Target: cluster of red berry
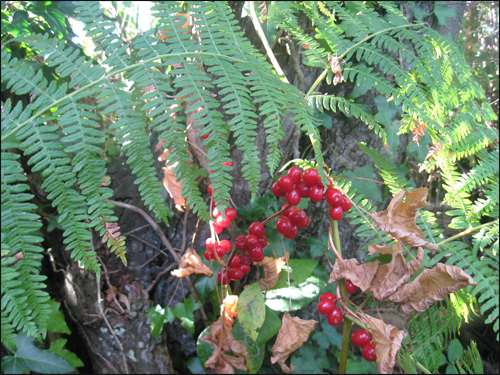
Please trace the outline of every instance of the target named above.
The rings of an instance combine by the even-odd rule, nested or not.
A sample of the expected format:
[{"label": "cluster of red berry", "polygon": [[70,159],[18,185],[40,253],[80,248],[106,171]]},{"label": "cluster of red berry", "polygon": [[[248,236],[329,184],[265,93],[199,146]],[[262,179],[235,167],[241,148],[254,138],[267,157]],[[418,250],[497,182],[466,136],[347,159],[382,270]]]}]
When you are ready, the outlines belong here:
[{"label": "cluster of red berry", "polygon": [[351,338],[352,343],[356,346],[362,348],[362,354],[365,360],[370,361],[376,361],[375,346],[371,343],[372,339],[371,334],[367,331],[363,329],[360,329],[352,333]]},{"label": "cluster of red berry", "polygon": [[284,196],[289,205],[294,206],[300,203],[301,198],[308,198],[315,202],[321,201],[324,197],[327,202],[331,206],[329,214],[333,220],[340,220],[345,212],[351,210],[352,204],[348,197],[342,194],[339,190],[329,186],[323,195],[324,188],[317,170],[313,168],[308,168],[302,173],[300,169],[296,167],[292,167],[288,171],[286,176],[281,176],[272,186],[272,193],[278,197]]},{"label": "cluster of red berry", "polygon": [[343,315],[341,309],[336,305],[337,301],[337,297],[333,293],[324,293],[320,296],[320,300],[318,304],[318,313],[326,315],[327,320],[330,325],[334,326],[338,326],[342,321]]}]

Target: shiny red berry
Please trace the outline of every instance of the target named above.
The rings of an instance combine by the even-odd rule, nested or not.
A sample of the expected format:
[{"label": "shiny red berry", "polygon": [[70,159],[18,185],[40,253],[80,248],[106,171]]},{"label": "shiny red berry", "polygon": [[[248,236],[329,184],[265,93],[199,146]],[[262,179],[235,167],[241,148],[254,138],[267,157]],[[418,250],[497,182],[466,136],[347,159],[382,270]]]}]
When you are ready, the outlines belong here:
[{"label": "shiny red berry", "polygon": [[309,191],[309,199],[310,197],[311,201],[318,202],[322,200],[323,198],[323,189],[317,185],[311,185]]},{"label": "shiny red berry", "polygon": [[375,347],[373,344],[369,343],[367,344],[365,344],[362,348],[362,354],[365,360],[370,361],[375,361],[377,357],[376,356],[375,351]]},{"label": "shiny red berry", "polygon": [[331,207],[329,211],[330,218],[333,220],[337,221],[341,220],[343,215],[343,211],[341,206],[337,206],[339,207]]},{"label": "shiny red berry", "polygon": [[256,237],[260,237],[264,235],[265,231],[265,227],[262,223],[258,222],[254,222],[249,226],[248,233],[251,234],[252,234],[256,236]]},{"label": "shiny red berry", "polygon": [[280,210],[282,210],[286,207],[288,206],[288,209],[284,211],[281,215],[281,216],[285,216],[288,217],[289,213],[296,208],[294,207],[296,206],[291,206],[287,203],[282,205]]},{"label": "shiny red berry", "polygon": [[292,223],[298,225],[303,222],[306,218],[307,216],[304,210],[300,209],[294,209],[289,213],[288,217]]},{"label": "shiny red berry", "polygon": [[202,139],[207,139],[209,137],[210,133],[207,134],[198,136]]},{"label": "shiny red berry", "polygon": [[211,261],[211,260],[215,259],[214,252],[213,248],[209,248],[211,249],[207,249],[204,253],[204,256],[207,261]]},{"label": "shiny red berry", "polygon": [[220,234],[223,230],[224,228],[217,223],[218,222],[213,222],[213,226],[215,233]]},{"label": "shiny red berry", "polygon": [[341,309],[339,307],[335,306],[332,311],[327,314],[326,317],[327,320],[330,325],[334,326],[338,326],[342,322],[342,318],[343,318]]},{"label": "shiny red berry", "polygon": [[228,275],[231,280],[240,280],[243,278],[244,274],[238,265],[237,267],[230,267],[228,271]]},{"label": "shiny red berry", "polygon": [[328,292],[324,293],[320,296],[320,301],[327,299],[332,301],[335,305],[337,302],[337,298],[335,294]]},{"label": "shiny red berry", "polygon": [[207,192],[211,195],[213,194],[213,189],[212,189],[210,184],[207,188]]},{"label": "shiny red berry", "polygon": [[285,193],[289,191],[293,188],[294,183],[292,179],[291,178],[286,176],[283,176],[279,178],[277,182],[281,190],[285,192]]},{"label": "shiny red berry", "polygon": [[250,266],[251,265],[253,261],[252,258],[249,254],[245,253],[240,256],[240,264],[242,265],[246,265]]},{"label": "shiny red berry", "polygon": [[302,173],[300,169],[296,167],[292,167],[288,170],[287,175],[288,177],[292,179],[293,183],[296,184],[300,183],[302,179]]},{"label": "shiny red berry", "polygon": [[224,220],[221,214],[217,219],[216,222],[219,225],[223,228],[225,228],[230,225],[231,220],[226,216],[226,217]]},{"label": "shiny red berry", "polygon": [[222,165],[224,165],[228,166],[233,167],[234,163],[233,165],[233,162],[223,162]]},{"label": "shiny red berry", "polygon": [[284,237],[288,239],[292,239],[295,238],[298,233],[298,226],[294,224],[291,224],[291,226],[290,230],[284,233],[283,234]]},{"label": "shiny red berry", "polygon": [[309,198],[310,190],[309,186],[307,186],[304,182],[300,182],[300,183],[296,185],[296,189],[298,190],[301,197],[302,198]]},{"label": "shiny red berry", "polygon": [[304,220],[301,223],[297,224],[297,227],[300,229],[305,228],[309,223],[309,218],[307,215]]},{"label": "shiny red berry", "polygon": [[257,246],[253,248],[248,250],[248,253],[251,257],[253,261],[258,262],[262,261],[264,257],[262,246],[261,248],[260,245],[257,245]]},{"label": "shiny red berry", "polygon": [[236,267],[240,265],[240,258],[238,254],[235,254],[233,257],[233,258],[229,266],[232,267]]},{"label": "shiny red berry", "polygon": [[246,236],[244,235],[240,235],[236,238],[235,243],[236,248],[242,251],[246,251],[247,250],[246,245]]},{"label": "shiny red berry", "polygon": [[337,207],[341,206],[342,200],[342,193],[337,189],[332,188],[328,188],[325,194],[325,200],[333,207]]},{"label": "shiny red berry", "polygon": [[307,184],[305,185],[311,186],[315,184],[319,181],[320,178],[318,173],[316,169],[310,168],[309,168],[305,170],[302,175],[303,181]]},{"label": "shiny red berry", "polygon": [[292,189],[286,193],[285,198],[288,204],[293,205],[297,205],[300,203],[301,197],[297,189]]},{"label": "shiny red berry", "polygon": [[278,232],[284,234],[284,233],[289,231],[291,228],[292,223],[288,217],[283,216],[277,219],[276,228]]},{"label": "shiny red berry", "polygon": [[259,245],[258,237],[252,234],[250,234],[246,236],[246,246],[249,250]]},{"label": "shiny red berry", "polygon": [[231,221],[232,221],[237,218],[237,213],[236,209],[232,208],[227,208],[225,212],[226,218],[227,218]]},{"label": "shiny red berry", "polygon": [[[231,247],[231,243],[227,240],[226,241],[225,239],[220,241],[219,245],[223,250],[226,253],[230,251],[232,246]],[[216,246],[217,248],[217,245]]]},{"label": "shiny red berry", "polygon": [[334,309],[335,305],[336,304],[332,301],[328,299],[323,299],[325,300],[320,300],[317,307],[319,313],[325,315],[329,313]]},{"label": "shiny red berry", "polygon": [[352,206],[352,202],[350,200],[347,196],[343,195],[342,200],[341,206],[344,212],[346,212],[350,210]]},{"label": "shiny red berry", "polygon": [[248,274],[250,271],[250,266],[248,265],[240,264],[239,266],[243,273],[244,274]]},{"label": "shiny red berry", "polygon": [[211,237],[210,237],[206,239],[205,244],[207,249],[210,249],[210,247],[213,251],[214,247],[215,249],[214,244]]},{"label": "shiny red berry", "polygon": [[354,345],[358,347],[362,347],[367,344],[370,343],[372,338],[369,332],[363,329],[356,330],[358,331],[353,332],[351,336],[351,340]]},{"label": "shiny red berry", "polygon": [[352,294],[356,292],[358,289],[358,287],[354,285],[351,281],[347,279],[345,283],[345,289],[348,293]]},{"label": "shiny red berry", "polygon": [[277,181],[275,182],[274,182],[271,189],[274,196],[275,195],[277,197],[285,196],[286,192],[282,191],[278,184],[278,181]]},{"label": "shiny red berry", "polygon": [[225,285],[229,284],[230,280],[230,278],[227,271],[224,269],[223,269],[218,272],[217,279],[220,285]]},{"label": "shiny red berry", "polygon": [[268,243],[267,238],[264,236],[262,236],[258,238],[259,244],[263,249]]}]

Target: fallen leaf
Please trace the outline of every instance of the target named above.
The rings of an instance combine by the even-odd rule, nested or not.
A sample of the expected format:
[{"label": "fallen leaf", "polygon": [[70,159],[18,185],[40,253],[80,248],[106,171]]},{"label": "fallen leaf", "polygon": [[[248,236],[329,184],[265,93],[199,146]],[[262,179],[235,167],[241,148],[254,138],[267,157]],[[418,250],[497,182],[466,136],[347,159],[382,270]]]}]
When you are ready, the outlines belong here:
[{"label": "fallen leaf", "polygon": [[376,275],[368,291],[371,291],[376,299],[382,300],[395,293],[397,289],[409,280],[410,276],[416,272],[421,267],[423,259],[424,253],[421,247],[418,248],[416,258],[407,264],[402,254],[402,247],[399,242],[395,242],[392,248],[374,244],[370,244],[368,248],[370,254],[372,255],[377,253],[382,254],[392,254],[392,258],[391,262],[378,267]]},{"label": "fallen leaf", "polygon": [[289,368],[285,363],[290,354],[301,347],[308,338],[311,332],[312,332],[317,321],[313,320],[303,320],[297,317],[291,317],[288,311],[283,316],[282,324],[275,343],[272,349],[273,357],[270,359],[272,364],[278,362],[285,373],[290,373],[294,371],[295,367],[293,364]]},{"label": "fallen leaf", "polygon": [[278,281],[280,273],[284,265],[286,265],[289,255],[288,251],[283,258],[278,258],[266,257],[261,261],[256,263],[264,268],[265,276],[259,280],[259,285],[262,291],[268,290],[275,286]]},{"label": "fallen leaf", "polygon": [[[394,197],[385,211],[371,213],[371,216],[376,223],[383,231],[392,235],[406,245],[415,246],[420,246],[432,250],[437,250],[438,246],[426,241],[424,234],[416,224],[416,216],[418,208],[425,206],[428,192],[427,188],[420,188],[409,192],[403,190]],[[406,195],[406,201],[402,201]]]},{"label": "fallen leaf", "polygon": [[333,84],[336,85],[345,81],[342,73],[342,69],[340,63],[342,62],[346,63],[340,58],[332,55],[328,55],[328,64],[335,75],[333,79]]},{"label": "fallen leaf", "polygon": [[373,344],[375,345],[376,363],[380,373],[384,373],[391,374],[395,365],[397,353],[401,347],[402,342],[408,334],[405,332],[397,328],[378,319],[376,319],[360,311],[355,314],[346,308],[346,312],[351,314],[360,320],[372,333]]},{"label": "fallen leaf", "polygon": [[477,285],[474,281],[472,277],[467,274],[459,267],[437,263],[433,269],[424,269],[411,283],[404,285],[395,293],[385,299],[401,304],[401,308],[404,312],[409,313],[416,311],[420,312],[424,311],[436,302],[444,299],[448,294],[453,293],[469,285]]},{"label": "fallen leaf", "polygon": [[228,294],[224,300],[221,306],[221,316],[224,310],[225,321],[225,325],[229,327],[231,327],[234,321],[234,318],[237,318],[237,306],[238,296],[234,295],[230,295]]},{"label": "fallen leaf", "polygon": [[193,273],[202,273],[212,277],[213,273],[212,270],[202,263],[201,259],[194,249],[188,248],[182,257],[178,269],[172,271],[171,274],[179,278],[184,277]]},{"label": "fallen leaf", "polygon": [[373,278],[378,270],[379,260],[363,264],[359,264],[356,259],[350,259],[346,260],[337,258],[330,276],[328,283],[332,283],[342,279],[348,279],[356,286],[360,288],[363,292],[369,289]]}]

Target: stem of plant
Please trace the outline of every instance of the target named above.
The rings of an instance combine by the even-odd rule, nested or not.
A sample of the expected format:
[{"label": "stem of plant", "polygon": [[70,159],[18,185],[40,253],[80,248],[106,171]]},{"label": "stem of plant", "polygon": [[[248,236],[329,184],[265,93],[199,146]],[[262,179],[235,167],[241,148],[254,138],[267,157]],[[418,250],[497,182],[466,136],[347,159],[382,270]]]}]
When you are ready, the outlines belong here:
[{"label": "stem of plant", "polygon": [[[348,354],[350,340],[352,321],[348,319],[344,319],[343,336],[340,356],[339,363],[339,374],[344,374],[346,370]],[[331,221],[332,232],[334,243],[339,255],[342,255],[340,241],[338,226],[338,222],[333,220],[329,220]],[[347,293],[345,289],[345,280],[343,279],[339,281],[341,297],[343,300],[347,300]]]}]

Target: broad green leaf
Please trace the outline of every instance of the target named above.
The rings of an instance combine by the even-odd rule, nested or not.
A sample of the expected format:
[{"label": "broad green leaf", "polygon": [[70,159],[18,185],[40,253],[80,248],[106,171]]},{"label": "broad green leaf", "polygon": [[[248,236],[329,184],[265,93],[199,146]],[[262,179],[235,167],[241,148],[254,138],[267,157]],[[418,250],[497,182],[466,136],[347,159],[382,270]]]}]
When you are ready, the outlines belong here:
[{"label": "broad green leaf", "polygon": [[6,373],[15,374],[21,374],[27,371],[34,371],[40,373],[46,373],[61,374],[76,371],[67,361],[56,354],[55,353],[37,348],[33,343],[35,337],[30,337],[23,333],[17,335],[17,351],[14,356],[3,356],[1,363],[2,371]]},{"label": "broad green leaf", "polygon": [[431,144],[432,142],[431,138],[427,132],[426,132],[424,137],[419,139],[419,145],[411,141],[406,148],[405,153],[409,156],[413,156],[418,162],[423,163],[429,151],[427,146]]},{"label": "broad green leaf", "polygon": [[67,339],[60,338],[54,341],[52,341],[49,350],[54,353],[65,359],[71,366],[76,367],[81,367],[85,364],[80,360],[76,354],[64,348],[65,344],[67,343]]},{"label": "broad green leaf", "polygon": [[277,208],[277,200],[275,196],[269,193],[267,193],[261,197],[257,198],[254,202],[237,208],[237,212],[242,215],[248,220],[252,222],[258,220],[262,216],[266,215],[267,211],[270,206]]},{"label": "broad green leaf", "polygon": [[296,366],[295,367],[294,373],[301,374],[327,374],[321,368],[328,368],[329,364],[326,357],[326,353],[324,349],[319,349],[303,345],[298,351],[292,353],[291,364]]},{"label": "broad green leaf", "polygon": [[[314,258],[324,256],[324,252],[323,251],[328,248],[328,234],[326,233],[322,233],[321,237],[321,241],[313,237],[307,239],[307,242],[310,246],[309,251],[309,255]],[[327,254],[329,258],[334,259],[335,257],[332,251],[331,250],[327,250]]]},{"label": "broad green leaf", "polygon": [[436,17],[438,20],[439,25],[446,25],[447,23],[447,18],[451,18],[455,17],[456,14],[454,10],[447,5],[443,5],[443,6],[439,5],[434,7],[434,13]]},{"label": "broad green leaf", "polygon": [[157,305],[150,308],[147,315],[151,320],[151,326],[153,337],[156,338],[159,336],[163,329],[165,321],[171,323],[175,318],[172,314],[171,308],[162,308],[161,305]]},{"label": "broad green leaf", "polygon": [[[286,239],[273,227],[272,228],[266,227],[266,236],[268,241],[268,245],[264,250],[264,255],[266,256],[275,257],[274,253],[278,257],[283,257],[284,255],[283,244],[285,248],[290,255],[293,255],[294,250],[295,242],[294,240]],[[275,226],[275,222],[273,219],[274,224]]]},{"label": "broad green leaf", "polygon": [[458,339],[454,339],[450,341],[448,348],[447,356],[450,363],[454,363],[458,357],[459,358],[463,353],[463,347],[459,340]]},{"label": "broad green leaf", "polygon": [[262,326],[259,330],[258,341],[259,345],[263,345],[273,337],[279,330],[281,326],[281,319],[267,306],[265,306],[266,313],[264,322]]},{"label": "broad green leaf", "polygon": [[258,283],[254,283],[243,290],[238,299],[237,305],[238,319],[245,330],[254,341],[257,340],[258,334],[257,330],[261,328],[265,320],[266,311],[265,306],[264,297]]},{"label": "broad green leaf", "polygon": [[[363,180],[356,179],[352,179],[351,192],[354,188],[358,193],[365,195],[365,198],[370,199],[380,202],[382,201],[382,196],[378,186],[375,182]],[[358,177],[372,179],[374,178],[374,168],[370,165],[360,168],[356,168],[352,171],[347,170],[342,173],[343,176],[350,177]]]},{"label": "broad green leaf", "polygon": [[200,301],[204,301],[207,298],[211,291],[215,289],[215,278],[212,276],[202,275],[198,275],[197,279],[195,283],[195,287],[199,297]]},{"label": "broad green leaf", "polygon": [[400,137],[398,134],[398,132],[401,126],[401,121],[391,121],[389,125],[386,126],[387,142],[388,145],[392,153],[394,153],[398,150],[400,142]]},{"label": "broad green leaf", "polygon": [[424,18],[428,16],[429,14],[422,9],[423,8],[418,7],[414,7],[414,16],[416,20],[420,21]]},{"label": "broad green leaf", "polygon": [[245,330],[241,324],[238,323],[233,326],[232,333],[235,339],[244,345],[249,354],[245,358],[245,364],[248,370],[248,373],[253,374],[257,373],[261,367],[264,358],[265,350],[265,345],[257,340],[253,340]]},{"label": "broad green leaf", "polygon": [[318,298],[321,290],[326,284],[325,282],[314,276],[310,276],[304,283],[294,286],[279,289],[275,289],[267,291],[266,296],[266,305],[273,310],[282,312],[289,311],[289,304],[291,304],[291,310],[297,310],[305,306]]},{"label": "broad green leaf", "polygon": [[213,353],[214,347],[210,344],[199,340],[208,334],[210,333],[210,327],[205,328],[202,332],[198,338],[197,343],[197,352],[200,363],[204,370],[205,368],[205,363],[210,357]]},{"label": "broad green leaf", "polygon": [[71,331],[65,322],[65,318],[63,313],[59,311],[60,307],[60,303],[56,302],[56,301],[52,299],[48,301],[49,306],[50,304],[51,311],[49,315],[48,314],[49,319],[47,321],[47,332],[57,332],[62,333],[71,334]]},{"label": "broad green leaf", "polygon": [[315,267],[317,266],[318,262],[314,260],[310,259],[290,259],[288,262],[288,266],[284,266],[281,272],[277,284],[271,289],[279,289],[283,288],[288,287],[288,272],[290,276],[290,285],[294,286],[304,282],[310,277]]},{"label": "broad green leaf", "polygon": [[177,303],[173,309],[172,307],[172,314],[176,317],[182,320],[182,326],[190,332],[194,334],[195,333],[194,328],[194,311],[200,307],[200,302],[195,302],[193,296],[191,296],[183,302]]},{"label": "broad green leaf", "polygon": [[202,365],[201,364],[199,357],[195,356],[197,357],[193,357],[187,360],[186,365],[191,372],[193,374],[197,374],[202,373],[204,369]]},{"label": "broad green leaf", "polygon": [[342,342],[342,334],[337,332],[335,328],[328,323],[326,319],[323,319],[321,322],[322,331],[317,331],[312,335],[312,339],[317,342],[320,347],[325,349],[332,346],[336,347],[336,350],[340,350]]}]

